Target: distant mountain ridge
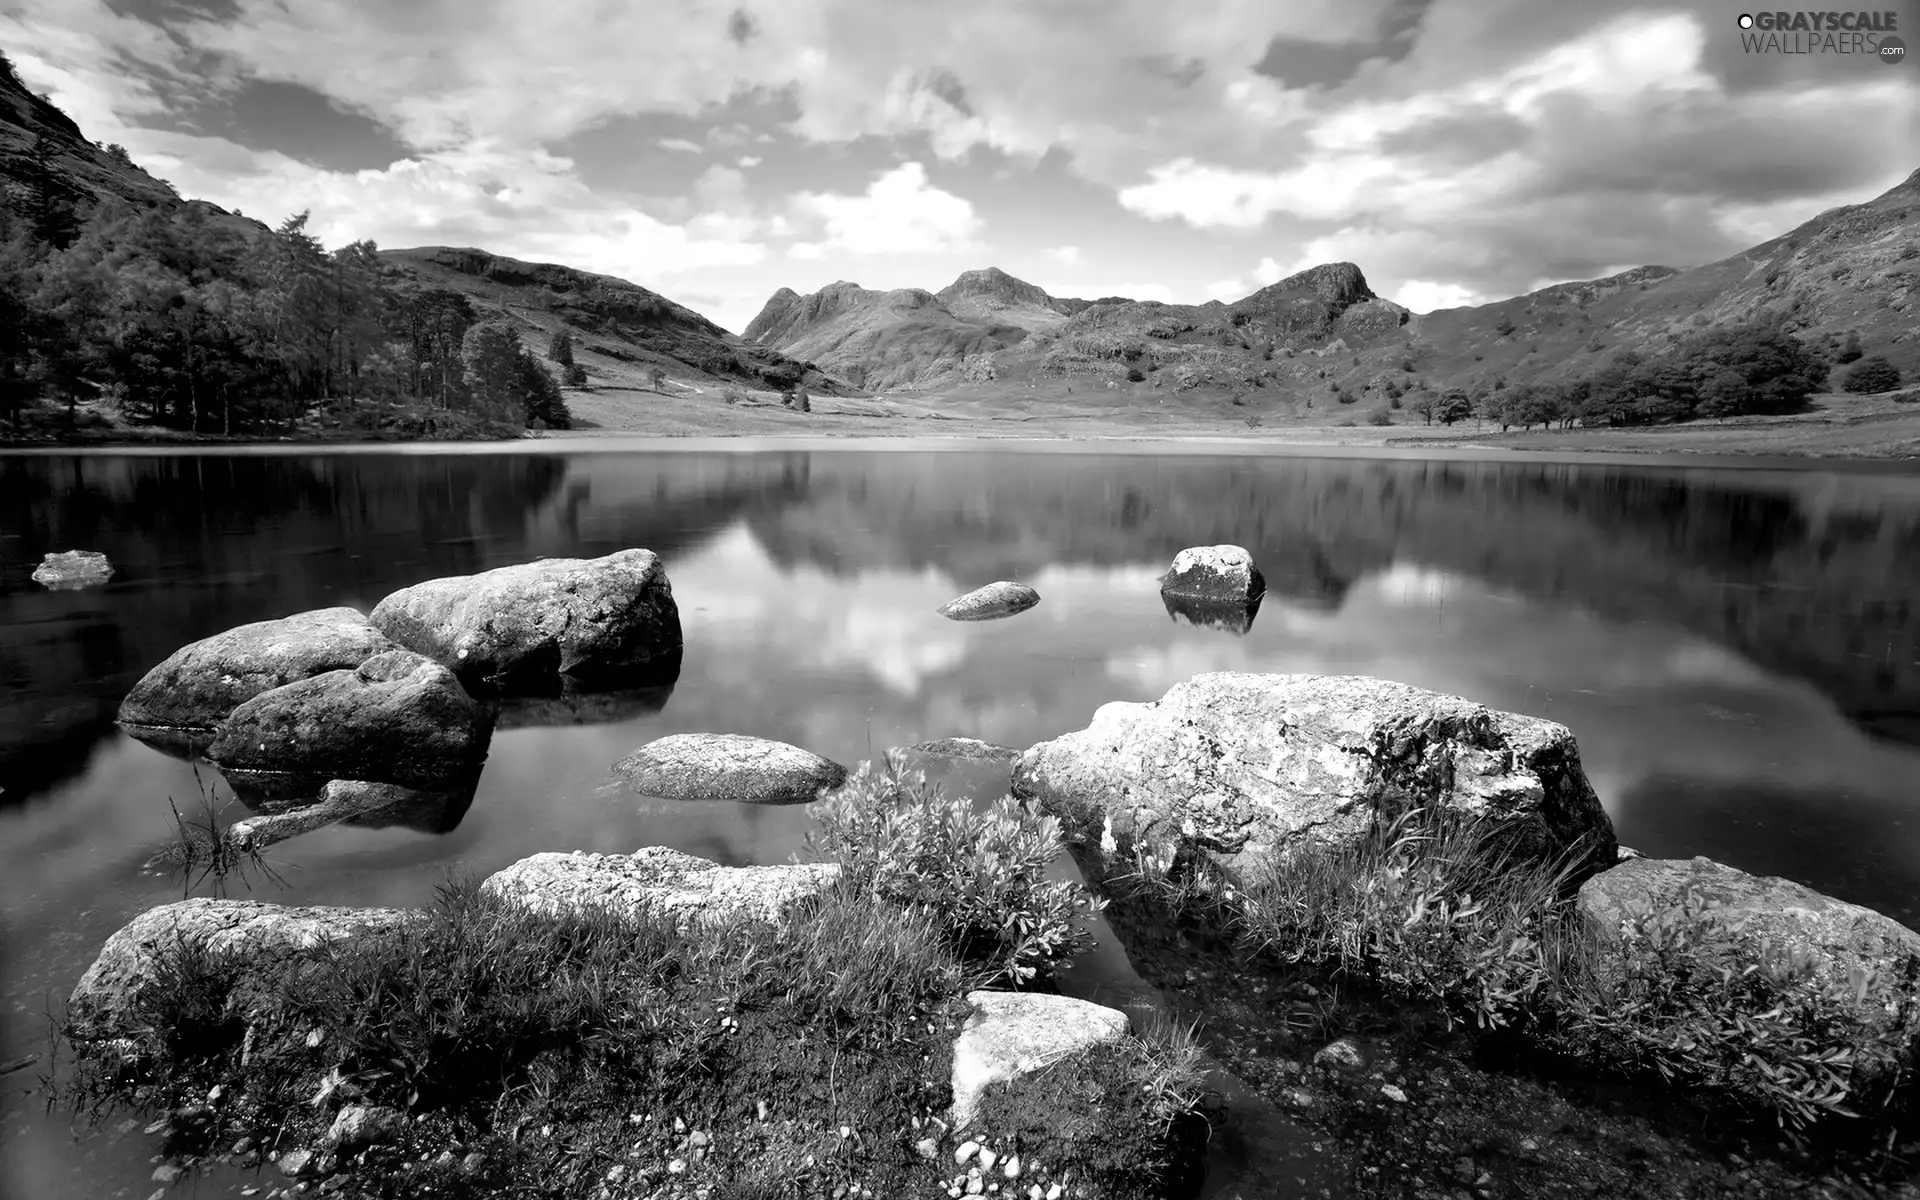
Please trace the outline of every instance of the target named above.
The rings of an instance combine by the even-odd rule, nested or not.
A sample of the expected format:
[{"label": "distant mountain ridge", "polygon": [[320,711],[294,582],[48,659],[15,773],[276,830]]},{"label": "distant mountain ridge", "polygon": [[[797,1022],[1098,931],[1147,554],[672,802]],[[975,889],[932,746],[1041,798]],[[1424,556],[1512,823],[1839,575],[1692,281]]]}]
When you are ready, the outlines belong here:
[{"label": "distant mountain ridge", "polygon": [[1485,391],[1511,382],[1563,380],[1593,369],[1618,349],[1655,354],[1701,326],[1775,319],[1800,336],[1833,347],[1849,332],[1910,375],[1920,371],[1920,313],[1920,170],[1868,202],[1830,209],[1788,233],[1729,258],[1689,269],[1649,264],[1599,279],[1556,284],[1513,299],[1418,314],[1374,294],[1356,263],[1313,266],[1233,302],[1183,305],[1109,297],[1093,301],[1059,298],[995,267],[968,271],[935,294],[912,288],[884,294],[841,282],[804,296],[782,287],[745,331],[746,340],[815,360],[822,368],[867,388],[930,387],[1064,377],[1117,388],[1227,391],[1238,394],[1269,388],[1298,397],[1333,391],[1349,400],[1412,385]]}]

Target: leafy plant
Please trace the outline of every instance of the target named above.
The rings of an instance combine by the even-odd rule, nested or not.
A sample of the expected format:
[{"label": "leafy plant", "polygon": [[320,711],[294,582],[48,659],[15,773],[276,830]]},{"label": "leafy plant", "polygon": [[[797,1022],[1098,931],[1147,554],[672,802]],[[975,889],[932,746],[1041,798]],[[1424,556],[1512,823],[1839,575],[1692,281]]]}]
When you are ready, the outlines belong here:
[{"label": "leafy plant", "polygon": [[1030,812],[1008,795],[981,810],[965,797],[948,798],[921,773],[900,777],[864,764],[844,786],[815,804],[819,829],[808,836],[809,847],[839,862],[850,887],[932,917],[947,945],[989,982],[1031,983],[1049,977],[1093,945],[1089,924],[1104,906],[1077,882],[1046,879],[1047,871],[1064,849],[1058,820]]}]

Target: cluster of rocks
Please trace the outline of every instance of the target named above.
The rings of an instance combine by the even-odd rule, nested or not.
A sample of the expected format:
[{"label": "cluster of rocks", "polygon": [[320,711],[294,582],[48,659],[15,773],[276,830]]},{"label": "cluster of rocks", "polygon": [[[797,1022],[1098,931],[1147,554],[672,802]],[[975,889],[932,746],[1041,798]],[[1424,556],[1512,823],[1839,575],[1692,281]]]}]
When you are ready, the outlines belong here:
[{"label": "cluster of rocks", "polygon": [[[1265,592],[1265,582],[1250,553],[1242,546],[1222,545],[1182,549],[1160,581],[1161,596],[1169,616],[1178,622],[1241,634],[1248,632]],[[938,611],[953,620],[972,621],[998,619],[1024,612],[1039,603],[1039,595],[1030,585],[1002,580],[980,587],[946,603]]]},{"label": "cluster of rocks", "polygon": [[76,550],[47,553],[31,575],[33,581],[52,590],[76,590],[103,585],[109,581],[115,569],[105,554],[93,551]]},{"label": "cluster of rocks", "polygon": [[246,830],[245,837],[262,844],[343,817],[370,820],[401,810],[464,812],[501,716],[600,703],[601,695],[657,708],[679,670],[682,643],[678,611],[660,558],[634,548],[594,559],[547,559],[472,575],[430,580],[392,593],[367,614],[345,607],[321,609],[239,626],[186,645],[150,670],[123,699],[117,720],[130,735],[172,754],[205,755],[238,791],[255,800],[321,799],[321,806]]}]

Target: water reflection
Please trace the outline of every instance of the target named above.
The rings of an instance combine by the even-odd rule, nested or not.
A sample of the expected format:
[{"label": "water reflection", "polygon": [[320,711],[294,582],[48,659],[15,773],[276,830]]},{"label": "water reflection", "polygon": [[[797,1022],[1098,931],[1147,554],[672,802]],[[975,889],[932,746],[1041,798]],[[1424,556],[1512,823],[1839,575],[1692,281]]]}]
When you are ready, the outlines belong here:
[{"label": "water reflection", "polygon": [[[1920,777],[1920,477],[1637,470],[1447,462],[1049,455],[1045,464],[989,453],[890,454],[835,452],[769,454],[406,455],[0,459],[15,518],[0,552],[0,900],[7,958],[0,1061],[37,1048],[47,997],[64,994],[106,935],[140,909],[178,896],[139,864],[171,831],[167,799],[195,796],[191,770],[115,730],[114,708],[142,673],[186,642],[242,623],[340,603],[366,609],[398,586],[548,556],[582,557],[640,545],[665,556],[687,645],[676,679],[608,694],[563,690],[506,705],[471,800],[383,826],[333,822],[270,847],[285,888],[261,896],[293,903],[419,904],[448,871],[484,873],[542,849],[623,852],[658,843],[729,863],[785,861],[809,828],[805,809],[640,802],[613,786],[612,763],[669,732],[734,732],[794,743],[848,765],[935,737],[967,736],[1018,748],[1086,724],[1101,703],[1149,699],[1205,669],[1375,674],[1567,723],[1624,842],[1653,854],[1697,854],[1792,877],[1916,922],[1920,853],[1907,823]],[[1251,549],[1268,583],[1259,611],[1213,625],[1168,610],[1157,580],[1179,549],[1222,542]],[[0,1159],[26,1195],[100,1191],[144,1176],[137,1144],[110,1170],[26,1117],[0,1122]],[[1012,621],[952,623],[935,610],[981,578],[1027,580],[1047,601]],[[103,589],[52,593],[27,580],[44,552],[78,545],[105,551],[121,569]],[[1004,762],[943,767],[968,791],[1002,786]]]}]

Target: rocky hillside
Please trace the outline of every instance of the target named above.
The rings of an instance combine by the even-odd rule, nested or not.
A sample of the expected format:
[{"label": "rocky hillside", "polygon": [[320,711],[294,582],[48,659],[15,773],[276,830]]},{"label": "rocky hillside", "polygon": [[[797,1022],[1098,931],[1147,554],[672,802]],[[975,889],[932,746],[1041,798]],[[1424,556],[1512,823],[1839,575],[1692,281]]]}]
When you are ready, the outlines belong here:
[{"label": "rocky hillside", "polygon": [[829,370],[877,389],[1060,377],[1123,390],[1267,392],[1268,397],[1384,397],[1387,385],[1488,390],[1499,381],[1559,380],[1589,373],[1617,349],[1657,352],[1703,326],[1776,317],[1801,336],[1834,346],[1856,332],[1866,353],[1888,356],[1908,376],[1920,371],[1916,308],[1920,286],[1920,171],[1902,184],[1867,203],[1830,210],[1785,235],[1725,260],[1689,269],[1648,265],[1600,280],[1561,284],[1497,303],[1417,315],[1372,293],[1359,266],[1345,262],[1313,267],[1230,304],[1174,305],[1120,299],[1062,300],[996,269],[968,272],[942,291],[879,293],[840,283],[807,297],[782,288],[745,333],[749,340],[813,359]]},{"label": "rocky hillside", "polygon": [[65,200],[84,203],[112,197],[145,206],[182,204],[237,223],[251,231],[265,231],[258,222],[248,221],[204,201],[182,201],[171,185],[141,169],[117,147],[105,147],[91,142],[72,118],[24,85],[5,56],[0,54],[0,199],[16,210],[30,206],[28,194],[36,185],[44,185]]},{"label": "rocky hillside", "polygon": [[577,357],[600,375],[639,374],[654,365],[667,369],[675,379],[702,378],[757,387],[785,387],[802,381],[814,390],[830,394],[849,390],[817,369],[769,347],[746,342],[685,307],[626,280],[552,264],[530,263],[472,248],[426,247],[381,251],[382,260],[419,283],[462,293],[480,310],[501,313],[521,323],[527,344],[544,348],[546,335],[563,326],[574,332]]}]

